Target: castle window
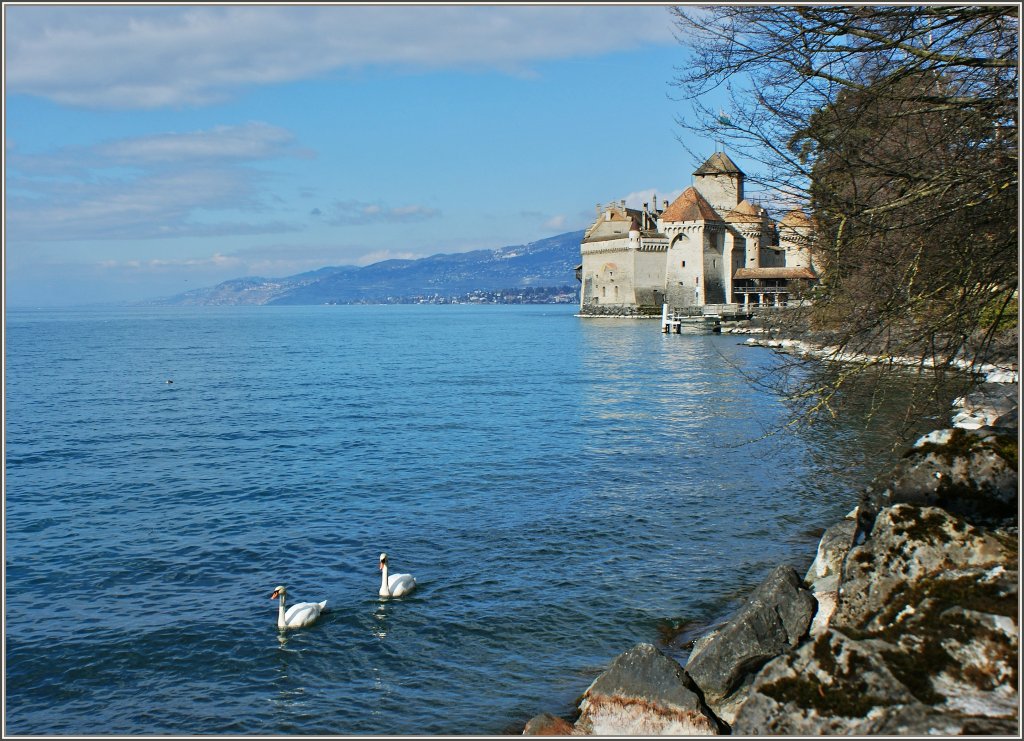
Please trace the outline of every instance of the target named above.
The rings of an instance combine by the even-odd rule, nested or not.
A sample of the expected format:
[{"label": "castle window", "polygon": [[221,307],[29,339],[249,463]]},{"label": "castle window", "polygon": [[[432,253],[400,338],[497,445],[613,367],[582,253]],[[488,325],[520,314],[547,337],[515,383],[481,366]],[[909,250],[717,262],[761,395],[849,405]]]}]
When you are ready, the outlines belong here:
[{"label": "castle window", "polygon": [[685,268],[686,264],[684,259],[682,262],[681,260],[681,267]]}]

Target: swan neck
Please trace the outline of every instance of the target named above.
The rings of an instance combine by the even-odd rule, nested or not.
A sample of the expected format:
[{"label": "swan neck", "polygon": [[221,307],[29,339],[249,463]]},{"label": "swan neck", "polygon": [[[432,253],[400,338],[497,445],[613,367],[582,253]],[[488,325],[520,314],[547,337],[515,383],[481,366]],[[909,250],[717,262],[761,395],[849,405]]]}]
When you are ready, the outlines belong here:
[{"label": "swan neck", "polygon": [[282,594],[279,599],[279,604],[278,627],[282,628],[286,627],[286,622],[285,618],[286,612],[285,600],[285,596]]},{"label": "swan neck", "polygon": [[390,593],[388,586],[388,567],[385,563],[381,569],[382,579],[380,593],[382,595],[389,595]]}]

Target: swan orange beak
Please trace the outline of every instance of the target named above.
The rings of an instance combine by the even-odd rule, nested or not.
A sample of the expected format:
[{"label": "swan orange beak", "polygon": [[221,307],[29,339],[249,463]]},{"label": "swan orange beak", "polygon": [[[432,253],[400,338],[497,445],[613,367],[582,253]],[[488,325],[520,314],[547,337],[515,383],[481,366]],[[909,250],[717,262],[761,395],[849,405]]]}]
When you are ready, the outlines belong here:
[{"label": "swan orange beak", "polygon": [[279,593],[276,589],[270,596],[271,599],[277,598],[279,594]]},{"label": "swan orange beak", "polygon": [[383,562],[380,562],[379,565],[379,570],[382,570],[384,565]]}]

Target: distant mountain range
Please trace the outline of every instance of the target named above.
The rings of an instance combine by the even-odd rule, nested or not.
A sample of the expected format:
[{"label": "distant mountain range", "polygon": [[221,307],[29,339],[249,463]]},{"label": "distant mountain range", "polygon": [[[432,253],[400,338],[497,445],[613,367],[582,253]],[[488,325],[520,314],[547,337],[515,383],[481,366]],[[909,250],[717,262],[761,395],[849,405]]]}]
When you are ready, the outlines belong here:
[{"label": "distant mountain range", "polygon": [[580,261],[580,245],[584,231],[574,231],[527,244],[496,249],[437,255],[413,260],[387,260],[362,267],[348,266],[328,267],[283,278],[244,277],[227,281],[210,288],[198,289],[146,303],[152,305],[294,305],[427,302],[440,303],[464,300],[486,302],[546,303],[575,301],[578,290],[574,270]]}]

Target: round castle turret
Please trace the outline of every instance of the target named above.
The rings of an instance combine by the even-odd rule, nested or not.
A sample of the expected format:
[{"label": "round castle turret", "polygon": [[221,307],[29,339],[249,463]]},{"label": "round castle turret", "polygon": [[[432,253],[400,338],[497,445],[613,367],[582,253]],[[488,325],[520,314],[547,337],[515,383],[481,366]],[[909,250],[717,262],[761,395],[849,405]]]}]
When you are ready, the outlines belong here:
[{"label": "round castle turret", "polygon": [[812,268],[811,249],[813,230],[813,223],[800,208],[796,208],[787,213],[779,223],[779,246],[785,250],[787,267],[795,267]]}]

